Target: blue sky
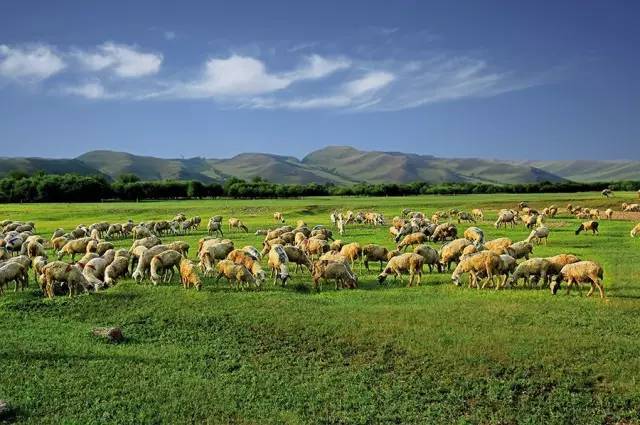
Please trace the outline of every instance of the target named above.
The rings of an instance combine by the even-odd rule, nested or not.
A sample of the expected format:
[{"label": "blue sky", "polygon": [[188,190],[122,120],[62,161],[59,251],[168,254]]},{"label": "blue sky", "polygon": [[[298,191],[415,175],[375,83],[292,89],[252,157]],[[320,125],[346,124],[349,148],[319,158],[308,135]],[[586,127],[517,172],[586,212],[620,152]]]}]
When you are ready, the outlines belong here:
[{"label": "blue sky", "polygon": [[477,157],[524,159],[640,159],[640,52],[640,3],[633,1],[549,1],[529,2],[499,1],[278,1],[232,2],[198,1],[164,2],[138,0],[99,2],[76,1],[4,2],[0,7],[0,144],[3,156],[72,157],[93,149],[109,149],[166,157],[228,157],[241,152],[264,152],[300,156],[327,145],[348,145],[365,149],[404,151],[450,157]]}]

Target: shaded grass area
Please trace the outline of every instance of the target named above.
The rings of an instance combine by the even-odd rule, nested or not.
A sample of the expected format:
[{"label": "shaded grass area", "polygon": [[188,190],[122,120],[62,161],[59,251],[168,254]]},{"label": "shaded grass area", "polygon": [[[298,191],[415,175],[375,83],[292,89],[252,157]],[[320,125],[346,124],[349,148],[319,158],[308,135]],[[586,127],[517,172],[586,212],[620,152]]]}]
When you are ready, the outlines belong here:
[{"label": "shaded grass area", "polygon": [[[498,292],[452,287],[448,274],[426,274],[421,287],[406,288],[397,283],[377,286],[374,272],[361,275],[361,289],[335,292],[329,285],[319,294],[309,290],[309,275],[297,275],[289,288],[267,286],[267,290],[239,292],[206,280],[203,292],[185,291],[176,284],[153,287],[126,281],[102,293],[44,301],[36,290],[0,297],[0,399],[8,400],[15,410],[15,421],[23,423],[599,423],[637,423],[639,418],[640,334],[640,255],[637,241],[628,237],[631,221],[601,222],[601,236],[572,235],[579,221],[564,215],[549,223],[553,233],[548,246],[535,247],[540,257],[567,251],[603,263],[608,300],[561,293],[554,297],[546,290],[515,289]],[[438,209],[484,207],[492,218],[496,210],[526,198],[535,206],[575,204],[604,207],[622,202],[622,196],[606,201],[597,194],[387,198],[317,198],[275,201],[215,201],[155,202],[135,204],[0,205],[2,217],[35,220],[41,233],[47,235],[55,228],[103,220],[115,222],[171,217],[180,211],[205,218],[218,214],[241,216],[251,229],[273,227],[271,213],[281,210],[289,222],[301,218],[311,224],[328,223],[328,213],[335,207],[382,210],[389,219],[406,206],[430,213]],[[344,240],[391,244],[386,228],[350,227]],[[124,344],[110,345],[90,336],[93,326],[121,326],[127,338]],[[529,233],[523,228],[495,230],[488,222],[480,224],[490,238],[506,236],[519,241]],[[259,244],[259,236],[232,233],[236,245]],[[202,232],[184,237],[194,247]],[[116,243],[128,247],[129,240]]]}]

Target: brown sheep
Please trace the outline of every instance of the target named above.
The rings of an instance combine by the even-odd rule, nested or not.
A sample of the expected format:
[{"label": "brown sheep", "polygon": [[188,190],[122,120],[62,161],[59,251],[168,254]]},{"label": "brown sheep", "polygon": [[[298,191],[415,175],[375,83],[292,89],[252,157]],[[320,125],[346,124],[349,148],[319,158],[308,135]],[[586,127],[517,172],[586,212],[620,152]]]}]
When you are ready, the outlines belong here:
[{"label": "brown sheep", "polygon": [[79,269],[67,263],[60,261],[54,261],[43,267],[45,294],[50,298],[54,298],[55,284],[58,283],[66,283],[69,290],[69,297],[73,297],[81,287],[86,291],[93,289],[87,280],[82,274]]},{"label": "brown sheep", "polygon": [[405,253],[390,259],[385,268],[378,276],[378,282],[383,283],[389,274],[393,274],[395,278],[399,277],[401,282],[403,281],[402,275],[408,273],[409,273],[409,281],[408,286],[412,286],[417,274],[417,283],[420,284],[421,280],[424,259],[421,255],[413,253]]},{"label": "brown sheep", "polygon": [[564,281],[568,282],[567,289],[567,295],[569,294],[572,286],[582,283],[588,283],[592,286],[586,296],[591,296],[591,295],[596,287],[599,291],[601,299],[605,297],[603,286],[601,282],[603,278],[603,269],[599,264],[593,261],[581,261],[565,265],[561,270],[560,274],[552,286],[552,293],[555,294],[560,286],[560,282]]},{"label": "brown sheep", "polygon": [[282,213],[280,212],[274,212],[273,217],[274,221],[277,222],[285,223],[285,220]]},{"label": "brown sheep", "polygon": [[467,239],[476,245],[480,245],[484,243],[484,233],[480,228],[476,227],[469,227],[464,231],[463,236],[463,237]]},{"label": "brown sheep", "polygon": [[572,254],[561,254],[554,256],[545,258],[550,264],[550,265],[547,271],[547,278],[545,283],[548,285],[555,277],[559,275],[561,270],[565,265],[575,263],[581,260],[578,257]]},{"label": "brown sheep", "polygon": [[357,288],[357,277],[351,270],[348,264],[332,262],[317,261],[314,265],[313,283],[314,287],[317,291],[321,291],[320,279],[322,279],[326,282],[328,280],[334,280],[336,291],[341,287],[352,288]]},{"label": "brown sheep", "polygon": [[379,262],[380,266],[379,272],[382,272],[383,262],[387,262],[389,253],[388,249],[382,246],[374,244],[369,244],[362,247],[363,262],[365,267],[367,271],[370,271],[369,266],[369,262]]},{"label": "brown sheep", "polygon": [[87,247],[91,241],[96,242],[92,239],[85,236],[84,238],[72,240],[66,243],[58,253],[58,260],[62,260],[65,256],[70,255],[72,263],[75,259],[75,254],[82,254],[87,252]]},{"label": "brown sheep", "polygon": [[533,245],[530,243],[525,241],[521,241],[513,244],[509,246],[505,249],[505,253],[517,259],[524,258],[528,260],[530,255],[533,253]]},{"label": "brown sheep", "polygon": [[181,253],[172,249],[168,249],[152,257],[150,265],[150,273],[152,282],[156,285],[162,280],[161,271],[164,275],[164,281],[169,283],[174,273],[173,269],[178,268],[180,262],[183,257]]},{"label": "brown sheep", "polygon": [[498,255],[505,254],[508,247],[512,245],[513,242],[508,238],[500,238],[488,241],[483,245],[486,250],[492,251]]},{"label": "brown sheep", "polygon": [[230,232],[232,228],[242,230],[246,233],[248,233],[248,229],[239,218],[229,218],[228,223]]},{"label": "brown sheep", "polygon": [[434,265],[438,271],[438,272],[442,272],[442,265],[440,262],[440,257],[437,251],[433,248],[426,245],[420,245],[414,248],[413,252],[420,255],[424,258],[424,264],[427,264],[429,268],[429,272],[433,272],[431,271]]},{"label": "brown sheep", "polygon": [[350,263],[352,267],[357,260],[362,258],[362,248],[359,243],[355,242],[344,245],[341,249],[339,253],[347,258]]},{"label": "brown sheep", "polygon": [[196,267],[193,261],[189,260],[185,258],[182,258],[179,264],[179,270],[181,282],[184,288],[188,289],[192,287],[199,291],[202,287],[202,282],[196,271]]},{"label": "brown sheep", "polygon": [[460,285],[460,279],[463,273],[469,273],[471,277],[470,279],[469,286],[472,287],[481,288],[478,284],[478,274],[483,273],[487,276],[482,286],[483,289],[490,280],[493,284],[493,276],[500,273],[501,263],[500,256],[491,251],[483,251],[461,259],[453,273],[451,278],[453,283],[458,286]]},{"label": "brown sheep", "polygon": [[236,264],[229,260],[221,260],[217,265],[218,274],[215,281],[218,282],[221,277],[225,277],[231,285],[234,283],[240,288],[244,282],[248,286],[255,283],[255,278],[243,264]]},{"label": "brown sheep", "polygon": [[295,271],[297,272],[300,266],[306,267],[310,273],[313,273],[313,264],[303,250],[297,247],[288,245],[289,246],[284,246],[284,249],[288,258],[289,262],[297,265]]},{"label": "brown sheep", "polygon": [[586,222],[581,223],[577,230],[575,232],[576,235],[578,235],[583,231],[592,231],[592,234],[600,234],[598,229],[599,225],[600,224],[596,221],[591,220]]},{"label": "brown sheep", "polygon": [[464,238],[460,238],[452,241],[443,246],[440,252],[440,261],[444,269],[445,265],[449,271],[451,263],[458,262],[463,251],[466,247],[472,244],[468,239]]},{"label": "brown sheep", "polygon": [[408,235],[404,237],[402,241],[398,244],[397,249],[400,250],[405,251],[407,247],[417,245],[424,244],[428,239],[427,235],[422,232],[416,232]]}]

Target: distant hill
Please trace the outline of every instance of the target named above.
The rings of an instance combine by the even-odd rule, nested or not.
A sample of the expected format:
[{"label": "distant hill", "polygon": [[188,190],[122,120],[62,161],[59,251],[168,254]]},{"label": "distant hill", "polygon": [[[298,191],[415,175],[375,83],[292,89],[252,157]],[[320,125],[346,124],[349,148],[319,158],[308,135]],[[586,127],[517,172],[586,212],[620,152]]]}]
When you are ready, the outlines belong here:
[{"label": "distant hill", "polygon": [[16,170],[30,174],[40,171],[53,174],[72,173],[87,175],[101,174],[113,180],[123,174],[134,174],[145,180],[176,179],[201,181],[205,183],[220,182],[233,176],[248,179],[258,176],[275,183],[332,183],[340,185],[362,182],[376,183],[426,181],[434,183],[450,182],[525,183],[544,181],[555,182],[569,180],[582,182],[624,180],[640,180],[640,161],[507,161],[467,158],[446,158],[397,152],[365,151],[346,146],[330,146],[310,153],[301,160],[294,157],[260,153],[243,153],[227,159],[201,158],[169,159],[103,150],[88,152],[74,159],[18,158],[0,158],[0,177]]}]

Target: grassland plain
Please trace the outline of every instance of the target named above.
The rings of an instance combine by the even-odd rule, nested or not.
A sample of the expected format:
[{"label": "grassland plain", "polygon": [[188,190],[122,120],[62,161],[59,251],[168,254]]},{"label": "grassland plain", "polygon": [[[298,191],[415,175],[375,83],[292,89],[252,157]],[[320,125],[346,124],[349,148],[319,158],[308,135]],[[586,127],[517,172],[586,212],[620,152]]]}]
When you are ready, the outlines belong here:
[{"label": "grassland plain", "polygon": [[[568,252],[599,261],[605,269],[606,300],[575,294],[551,296],[549,291],[519,288],[501,291],[461,288],[451,285],[449,274],[427,274],[420,287],[407,288],[398,283],[380,286],[375,283],[376,265],[371,274],[360,274],[360,289],[338,291],[326,286],[320,294],[310,290],[309,275],[297,275],[286,289],[269,285],[263,291],[237,291],[207,278],[203,292],[185,291],[176,283],[153,287],[126,280],[101,293],[44,300],[34,284],[24,293],[7,292],[0,300],[0,397],[13,406],[12,423],[245,423],[250,424],[354,423],[426,423],[565,424],[640,423],[640,241],[629,237],[632,221],[601,221],[601,236],[573,235],[579,221],[563,212],[548,224],[552,231],[548,246],[535,247],[536,257]],[[69,229],[80,223],[170,218],[179,212],[206,218],[216,214],[242,217],[252,231],[248,234],[228,234],[238,245],[260,245],[260,237],[252,235],[256,228],[274,227],[272,212],[281,210],[289,223],[301,218],[311,224],[329,224],[329,212],[335,208],[377,210],[390,219],[405,207],[431,213],[438,209],[483,207],[489,216],[481,226],[489,238],[507,236],[517,241],[528,236],[525,227],[496,230],[492,224],[497,209],[525,200],[540,208],[553,203],[563,208],[567,202],[603,209],[634,198],[636,194],[618,193],[611,200],[594,193],[575,194],[427,196],[396,198],[311,198],[291,200],[216,200],[136,203],[0,205],[0,219],[35,220],[39,233],[48,237],[57,226]],[[348,226],[345,240],[393,245],[386,227]],[[92,327],[121,326],[128,340],[121,345],[109,345],[89,336]],[[202,230],[180,238],[191,243],[194,258],[196,241],[206,233]],[[129,247],[130,239],[116,244]]]}]

